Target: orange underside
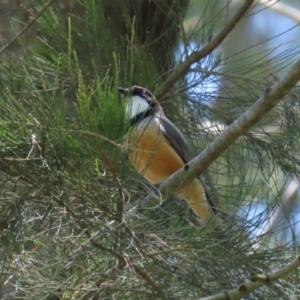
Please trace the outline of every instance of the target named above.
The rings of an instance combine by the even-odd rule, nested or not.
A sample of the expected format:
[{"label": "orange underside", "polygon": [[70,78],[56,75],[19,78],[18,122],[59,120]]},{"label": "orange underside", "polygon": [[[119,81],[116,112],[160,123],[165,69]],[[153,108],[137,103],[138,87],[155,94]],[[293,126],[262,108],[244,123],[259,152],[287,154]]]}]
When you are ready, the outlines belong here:
[{"label": "orange underside", "polygon": [[[128,138],[126,144],[132,145],[134,149],[130,155],[130,161],[139,173],[143,175],[144,178],[154,185],[162,182],[179,169],[184,166],[184,163],[177,153],[170,145],[161,132],[151,131],[149,125],[146,130],[143,130],[142,134],[132,134],[130,138]],[[186,200],[196,214],[203,220],[208,220],[212,215],[209,205],[206,200],[205,192],[201,183],[197,180],[194,180],[178,187],[176,193]]]},{"label": "orange underside", "polygon": [[159,183],[163,181],[172,174],[182,167],[184,164],[180,157],[177,154],[162,135],[161,133],[151,133],[148,129],[143,132],[142,138],[135,139],[135,150],[131,153],[130,158],[131,162],[138,172],[142,174],[147,180],[153,184]]}]

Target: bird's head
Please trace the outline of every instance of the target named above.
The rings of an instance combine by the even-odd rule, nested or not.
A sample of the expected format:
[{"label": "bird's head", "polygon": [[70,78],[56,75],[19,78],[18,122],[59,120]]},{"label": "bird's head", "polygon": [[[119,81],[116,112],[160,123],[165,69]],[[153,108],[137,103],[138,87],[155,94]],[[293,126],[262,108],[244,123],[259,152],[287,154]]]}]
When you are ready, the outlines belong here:
[{"label": "bird's head", "polygon": [[132,120],[139,117],[151,112],[155,112],[160,107],[159,104],[154,96],[151,92],[144,88],[139,86],[133,86],[130,88],[125,88],[119,87],[118,89],[121,94],[126,102],[126,115]]}]

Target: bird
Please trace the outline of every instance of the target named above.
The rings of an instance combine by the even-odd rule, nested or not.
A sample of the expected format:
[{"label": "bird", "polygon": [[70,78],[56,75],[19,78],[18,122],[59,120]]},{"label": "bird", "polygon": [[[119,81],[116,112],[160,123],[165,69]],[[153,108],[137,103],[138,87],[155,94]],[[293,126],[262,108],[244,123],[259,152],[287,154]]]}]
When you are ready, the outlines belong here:
[{"label": "bird", "polygon": [[[189,150],[187,143],[179,129],[166,117],[161,106],[153,94],[145,88],[140,86],[133,86],[130,88],[119,87],[118,89],[123,98],[126,102],[126,116],[130,121],[132,128],[124,143],[130,149],[129,159],[134,168],[149,182],[154,185],[158,185],[178,170],[184,166],[193,158]],[[205,222],[209,221],[214,215],[214,205],[207,196],[207,192],[201,180],[197,178],[180,185],[175,192],[179,197],[184,199],[198,217]]]}]

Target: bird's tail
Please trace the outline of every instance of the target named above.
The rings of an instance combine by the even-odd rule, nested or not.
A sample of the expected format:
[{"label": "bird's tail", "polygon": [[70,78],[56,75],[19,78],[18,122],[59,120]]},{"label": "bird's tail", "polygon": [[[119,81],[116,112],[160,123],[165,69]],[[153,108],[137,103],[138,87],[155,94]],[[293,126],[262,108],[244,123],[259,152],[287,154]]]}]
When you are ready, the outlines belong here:
[{"label": "bird's tail", "polygon": [[196,179],[191,182],[189,182],[179,187],[176,192],[179,195],[185,200],[199,218],[204,221],[209,221],[214,215],[213,210],[210,204],[207,199],[205,190],[202,184],[199,180]]}]

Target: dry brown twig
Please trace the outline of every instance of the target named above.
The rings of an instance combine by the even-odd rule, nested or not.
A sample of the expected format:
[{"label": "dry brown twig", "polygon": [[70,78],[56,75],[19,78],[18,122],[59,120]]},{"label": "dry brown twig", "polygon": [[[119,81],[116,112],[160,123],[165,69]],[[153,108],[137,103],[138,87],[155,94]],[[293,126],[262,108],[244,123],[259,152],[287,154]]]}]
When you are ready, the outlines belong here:
[{"label": "dry brown twig", "polygon": [[41,10],[40,12],[36,14],[32,20],[24,27],[9,41],[0,49],[0,55],[8,49],[11,45],[14,42],[27,30],[31,27],[46,10],[53,4],[55,0],[50,0]]},{"label": "dry brown twig", "polygon": [[192,64],[199,61],[214,51],[224,40],[234,28],[242,18],[254,2],[254,0],[246,0],[242,6],[237,12],[231,20],[223,29],[210,43],[200,50],[192,52],[187,58],[174,69],[173,73],[169,76],[165,82],[163,82],[157,90],[156,93],[157,98],[161,97],[169,91],[176,82],[185,76],[188,72]]},{"label": "dry brown twig", "polygon": [[237,288],[229,291],[220,293],[215,295],[197,299],[200,300],[237,300],[247,296],[260,287],[269,285],[276,281],[283,278],[290,273],[294,271],[300,267],[300,255],[295,260],[285,267],[275,272],[267,274],[251,274],[249,282],[244,283]]}]

